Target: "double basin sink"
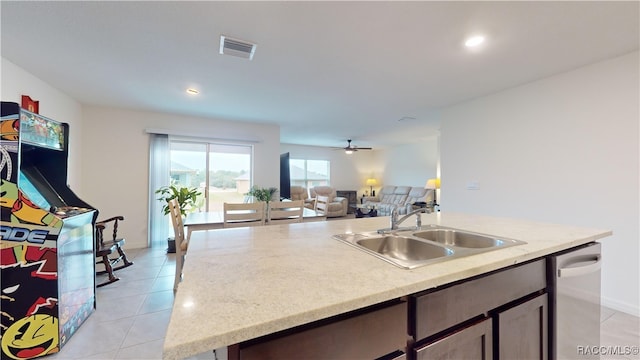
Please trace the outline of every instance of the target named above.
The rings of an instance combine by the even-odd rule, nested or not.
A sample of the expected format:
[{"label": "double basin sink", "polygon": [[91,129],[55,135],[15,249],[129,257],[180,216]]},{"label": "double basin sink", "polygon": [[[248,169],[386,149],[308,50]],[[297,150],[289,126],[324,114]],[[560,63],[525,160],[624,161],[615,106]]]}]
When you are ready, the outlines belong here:
[{"label": "double basin sink", "polygon": [[525,244],[527,242],[511,239],[501,238],[489,235],[434,225],[431,225],[412,230],[396,230],[386,233],[371,232],[338,234],[333,236],[334,238],[402,268],[410,269],[434,263],[518,245]]}]

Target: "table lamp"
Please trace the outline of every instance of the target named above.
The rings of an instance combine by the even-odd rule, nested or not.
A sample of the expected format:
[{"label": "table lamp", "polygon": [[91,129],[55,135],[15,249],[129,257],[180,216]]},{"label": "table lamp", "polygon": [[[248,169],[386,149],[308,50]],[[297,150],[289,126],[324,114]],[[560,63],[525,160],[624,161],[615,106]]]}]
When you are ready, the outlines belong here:
[{"label": "table lamp", "polygon": [[438,189],[440,188],[440,178],[431,178],[433,179],[428,179],[427,183],[426,181],[425,189],[433,189],[434,191],[434,204],[437,204],[436,194]]},{"label": "table lamp", "polygon": [[370,178],[366,180],[366,185],[370,186],[370,192],[371,196],[375,196],[375,193],[373,189],[373,186],[377,184],[377,180],[374,178]]}]

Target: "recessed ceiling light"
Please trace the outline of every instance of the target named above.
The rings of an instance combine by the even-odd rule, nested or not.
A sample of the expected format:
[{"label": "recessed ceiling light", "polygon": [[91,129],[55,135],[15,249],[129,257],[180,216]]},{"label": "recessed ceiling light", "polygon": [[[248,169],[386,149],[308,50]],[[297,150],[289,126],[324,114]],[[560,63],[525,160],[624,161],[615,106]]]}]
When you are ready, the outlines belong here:
[{"label": "recessed ceiling light", "polygon": [[187,93],[191,95],[195,95],[199,94],[199,91],[196,89],[192,88],[188,88],[186,91]]},{"label": "recessed ceiling light", "polygon": [[480,35],[476,36],[473,36],[469,38],[465,41],[465,46],[468,47],[476,47],[480,45],[485,41],[485,37]]}]

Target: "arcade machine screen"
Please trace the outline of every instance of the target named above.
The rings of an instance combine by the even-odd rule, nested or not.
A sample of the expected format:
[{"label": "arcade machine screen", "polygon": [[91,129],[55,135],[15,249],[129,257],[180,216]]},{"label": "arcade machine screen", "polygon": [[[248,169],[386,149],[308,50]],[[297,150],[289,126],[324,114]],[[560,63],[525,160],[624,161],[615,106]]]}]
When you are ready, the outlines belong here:
[{"label": "arcade machine screen", "polygon": [[18,185],[29,199],[29,200],[39,207],[49,211],[54,207],[66,206],[60,197],[42,175],[35,167],[30,169],[24,169],[18,173]]}]

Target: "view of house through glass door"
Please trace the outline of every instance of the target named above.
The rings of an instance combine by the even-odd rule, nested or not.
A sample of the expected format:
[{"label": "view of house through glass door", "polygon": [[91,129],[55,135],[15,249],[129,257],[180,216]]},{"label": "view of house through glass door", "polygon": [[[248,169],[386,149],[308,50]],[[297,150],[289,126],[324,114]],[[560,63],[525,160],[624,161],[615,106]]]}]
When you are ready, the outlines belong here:
[{"label": "view of house through glass door", "polygon": [[237,145],[196,142],[177,140],[170,140],[170,175],[173,180],[181,185],[198,188],[202,194],[198,200],[198,211],[222,211],[223,202],[243,202],[245,194],[249,190],[251,178],[252,160],[252,145]]}]

